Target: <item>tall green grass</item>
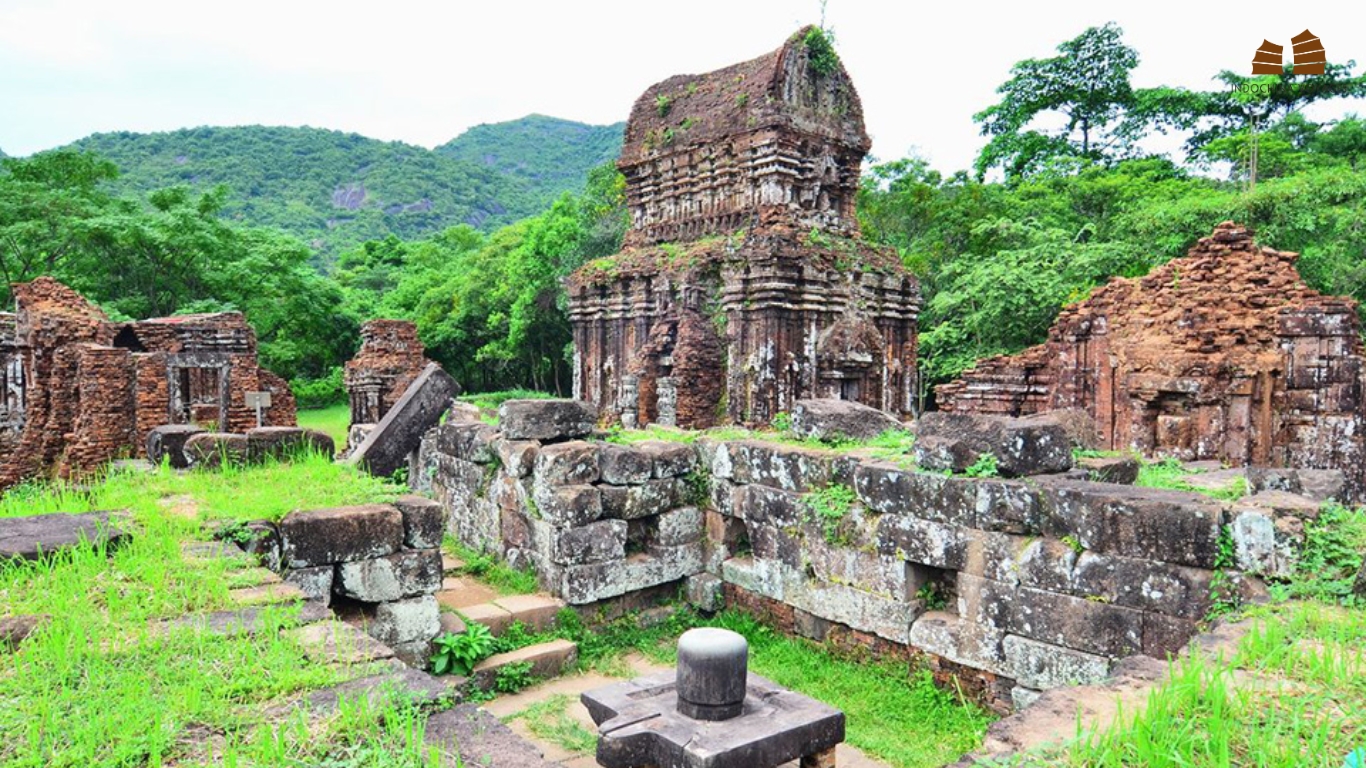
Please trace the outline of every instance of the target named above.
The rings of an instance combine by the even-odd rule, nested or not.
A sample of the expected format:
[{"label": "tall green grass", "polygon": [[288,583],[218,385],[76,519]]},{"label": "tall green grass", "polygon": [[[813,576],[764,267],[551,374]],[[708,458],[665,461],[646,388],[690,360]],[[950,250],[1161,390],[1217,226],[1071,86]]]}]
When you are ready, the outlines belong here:
[{"label": "tall green grass", "polygon": [[322,431],[332,437],[339,451],[346,447],[350,424],[350,405],[345,403],[341,403],[318,408],[302,409],[297,412],[297,423],[301,427]]}]

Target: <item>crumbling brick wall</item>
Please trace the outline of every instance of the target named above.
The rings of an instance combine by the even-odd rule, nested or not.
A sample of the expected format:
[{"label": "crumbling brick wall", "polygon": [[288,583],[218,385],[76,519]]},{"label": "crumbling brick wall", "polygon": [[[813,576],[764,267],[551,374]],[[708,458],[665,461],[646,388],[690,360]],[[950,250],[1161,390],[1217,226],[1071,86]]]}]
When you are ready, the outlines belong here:
[{"label": "crumbling brick wall", "polygon": [[1062,311],[1044,344],[1016,355],[983,360],[958,380],[937,388],[939,407],[948,411],[1021,415],[1062,408],[1083,408],[1096,420],[1103,447],[1195,459],[1215,459],[1235,464],[1344,469],[1359,487],[1366,456],[1363,452],[1363,352],[1356,304],[1351,299],[1324,296],[1307,287],[1294,267],[1298,255],[1258,246],[1247,229],[1227,221],[1191,248],[1187,256],[1171,261],[1142,278],[1114,280]]},{"label": "crumbling brick wall", "polygon": [[143,455],[147,433],[157,425],[187,422],[193,414],[217,416],[215,427],[227,431],[244,431],[256,425],[256,412],[245,404],[246,391],[270,391],[273,403],[265,415],[267,425],[288,426],[295,424],[295,404],[286,382],[257,365],[255,334],[240,313],[191,315],[115,324],[79,294],[49,277],[13,287],[19,309],[9,336],[6,384],[22,382],[23,419],[0,444],[0,488],[50,473],[69,478],[91,470],[112,458]]},{"label": "crumbling brick wall", "polygon": [[[858,95],[842,65],[825,72],[813,68],[804,40],[809,27],[766,56],[703,75],[674,77],[650,87],[634,105],[620,161],[632,223],[619,254],[587,264],[570,278],[570,316],[574,332],[574,397],[596,403],[610,419],[632,427],[653,423],[703,428],[717,422],[765,423],[803,397],[833,397],[854,400],[902,415],[913,411],[916,386],[916,327],[920,298],[917,282],[903,270],[895,254],[861,241],[854,207],[861,161],[869,146]],[[836,325],[858,331],[835,336],[863,340],[857,348],[828,341]]]},{"label": "crumbling brick wall", "polygon": [[416,327],[411,321],[376,319],[363,324],[361,330],[362,345],[356,356],[346,363],[344,383],[349,397],[352,424],[377,424],[428,364],[424,347],[418,337]]}]

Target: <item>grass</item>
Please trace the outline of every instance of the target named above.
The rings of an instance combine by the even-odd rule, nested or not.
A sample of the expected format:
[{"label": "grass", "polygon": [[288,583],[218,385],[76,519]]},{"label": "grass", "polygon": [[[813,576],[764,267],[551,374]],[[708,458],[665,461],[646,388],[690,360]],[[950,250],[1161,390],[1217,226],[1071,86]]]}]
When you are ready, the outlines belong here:
[{"label": "grass", "polygon": [[321,431],[331,436],[339,450],[346,447],[350,424],[350,409],[349,404],[341,403],[321,408],[300,410],[297,413],[298,426]]},{"label": "grass", "polygon": [[1234,501],[1241,498],[1247,494],[1246,479],[1239,477],[1223,488],[1213,489],[1195,486],[1183,481],[1184,477],[1200,473],[1184,468],[1179,460],[1171,458],[1142,463],[1135,486],[1171,489],[1199,493],[1221,501]]},{"label": "grass", "polygon": [[1298,768],[1302,766],[1340,767],[1351,752],[1366,743],[1366,650],[1366,612],[1299,602],[1262,609],[1231,660],[1197,655],[1174,664],[1167,680],[1152,693],[1143,711],[1126,715],[1108,729],[1080,733],[1078,741],[1051,764],[1081,767],[1130,766],[1209,768],[1228,766],[1257,766],[1261,768]]},{"label": "grass", "polygon": [[567,694],[556,694],[509,717],[505,721],[525,720],[528,728],[536,737],[556,745],[575,755],[593,754],[596,748],[597,736],[588,730],[569,714],[568,709],[574,702]]},{"label": "grass", "polygon": [[82,486],[65,483],[28,483],[12,489],[0,498],[0,517],[127,508],[144,516],[165,511],[161,500],[191,498],[200,520],[277,520],[292,510],[387,501],[405,492],[404,488],[346,466],[334,463],[330,457],[306,452],[285,461],[272,460],[248,467],[229,467],[213,471],[176,472],[164,466],[149,473],[114,469]]},{"label": "grass", "polygon": [[[264,509],[322,505],[371,495],[376,488],[319,459],[240,470],[223,474],[158,472],[152,475],[114,473],[86,492],[67,486],[27,486],[0,498],[0,511],[7,515],[109,507],[127,507],[132,539],[112,553],[88,543],[41,562],[0,562],[0,615],[45,613],[52,621],[11,654],[0,654],[0,764],[7,766],[242,765],[332,765],[410,768],[434,763],[422,742],[422,716],[395,693],[374,705],[361,701],[348,702],[331,718],[310,720],[271,711],[302,693],[376,671],[369,665],[312,665],[292,637],[273,630],[294,624],[297,607],[264,608],[265,630],[251,636],[221,637],[163,624],[162,619],[232,607],[228,591],[251,561],[183,557],[182,546],[201,531],[198,519],[167,514],[163,499],[186,494],[208,516],[255,517]],[[233,498],[250,498],[250,508],[232,512]],[[271,493],[285,498],[267,504],[263,498]]]},{"label": "grass", "polygon": [[464,546],[452,536],[448,535],[443,542],[443,549],[463,563],[458,573],[476,578],[492,587],[502,595],[530,594],[539,590],[539,583],[535,571],[515,569],[494,555],[477,551]]},{"label": "grass", "polygon": [[500,405],[508,400],[519,399],[549,399],[554,398],[555,394],[533,390],[519,389],[474,393],[459,396],[459,400],[470,403],[483,410],[497,410]]}]

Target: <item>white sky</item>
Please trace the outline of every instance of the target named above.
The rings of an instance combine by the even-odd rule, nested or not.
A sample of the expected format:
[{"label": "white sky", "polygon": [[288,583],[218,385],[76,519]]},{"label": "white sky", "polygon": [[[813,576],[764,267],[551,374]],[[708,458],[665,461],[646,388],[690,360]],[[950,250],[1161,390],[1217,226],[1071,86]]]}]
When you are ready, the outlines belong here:
[{"label": "white sky", "polygon": [[[820,21],[820,1],[676,0],[672,2],[539,2],[486,0],[471,2],[249,0],[209,3],[190,0],[0,0],[0,149],[17,156],[64,144],[99,130],[159,131],[198,125],[311,125],[432,147],[475,124],[513,119],[535,112],[597,124],[624,120],[634,99],[649,85],[672,74],[704,72],[775,49],[800,24]],[[943,171],[968,167],[983,142],[970,116],[995,101],[994,91],[1017,60],[1052,55],[1057,44],[1092,26],[1116,20],[1141,56],[1134,84],[1214,88],[1211,77],[1221,69],[1250,72],[1250,60],[1264,37],[1283,45],[1307,27],[1321,36],[1330,61],[1366,60],[1366,12],[1356,3],[1209,4],[1155,1],[890,3],[867,0],[829,0],[826,21],[862,98],[875,157],[888,161],[916,150]],[[1314,113],[1319,120],[1342,113],[1340,105]],[[1366,114],[1366,102],[1345,107]]]}]

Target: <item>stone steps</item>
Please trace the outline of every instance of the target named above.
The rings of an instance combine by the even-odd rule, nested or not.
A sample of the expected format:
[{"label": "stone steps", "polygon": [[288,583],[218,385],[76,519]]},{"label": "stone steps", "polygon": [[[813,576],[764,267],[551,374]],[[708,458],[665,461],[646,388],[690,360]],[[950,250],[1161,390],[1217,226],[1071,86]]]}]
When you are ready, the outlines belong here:
[{"label": "stone steps", "polygon": [[577,658],[577,644],[567,640],[556,640],[529,646],[505,653],[493,655],[476,665],[470,677],[470,684],[482,690],[492,690],[497,680],[499,670],[512,665],[530,663],[530,676],[540,679],[556,677],[567,667],[573,664]]},{"label": "stone steps", "polygon": [[[463,622],[475,622],[483,624],[495,635],[502,635],[512,624],[520,622],[530,631],[545,631],[555,627],[559,612],[565,608],[565,602],[545,594],[519,595],[500,597],[484,602],[460,606],[452,606],[442,600],[442,593],[437,593],[438,602],[447,607],[453,607]],[[456,625],[449,619],[444,619],[443,628]],[[463,630],[463,625],[458,629],[451,630],[456,632]]]}]

